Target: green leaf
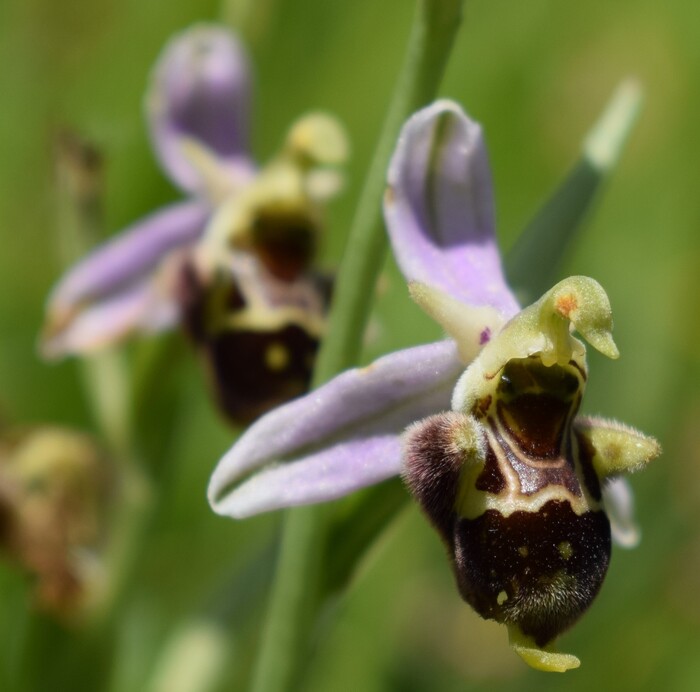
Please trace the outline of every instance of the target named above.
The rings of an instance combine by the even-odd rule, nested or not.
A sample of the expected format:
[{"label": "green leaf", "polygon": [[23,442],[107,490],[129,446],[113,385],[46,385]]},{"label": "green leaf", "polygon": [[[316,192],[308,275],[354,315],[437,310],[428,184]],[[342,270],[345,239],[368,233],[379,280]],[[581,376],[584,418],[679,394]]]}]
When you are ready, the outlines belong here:
[{"label": "green leaf", "polygon": [[392,522],[409,503],[410,496],[399,479],[395,478],[376,486],[369,488],[347,500],[334,515],[327,537],[321,593],[328,597],[345,589],[350,583],[356,574],[368,552]]},{"label": "green leaf", "polygon": [[523,231],[506,258],[506,271],[509,281],[521,303],[527,305],[545,292],[555,282],[560,264],[598,198],[600,189],[617,162],[625,142],[635,122],[641,102],[641,88],[635,81],[627,80],[618,87],[602,115],[585,140],[581,156],[568,175]]}]

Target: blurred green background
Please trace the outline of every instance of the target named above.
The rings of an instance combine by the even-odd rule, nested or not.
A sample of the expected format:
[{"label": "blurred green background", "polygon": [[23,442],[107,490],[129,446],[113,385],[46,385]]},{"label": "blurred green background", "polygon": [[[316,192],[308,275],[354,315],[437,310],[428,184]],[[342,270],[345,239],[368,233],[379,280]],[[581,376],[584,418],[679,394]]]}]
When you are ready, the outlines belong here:
[{"label": "blurred green background", "polygon": [[[619,81],[632,74],[643,82],[646,98],[641,118],[593,217],[560,272],[592,275],[604,285],[612,301],[620,361],[590,355],[591,379],[583,410],[624,421],[658,437],[666,453],[646,471],[633,479],[644,542],[636,551],[615,550],[607,581],[596,603],[559,646],[581,657],[582,668],[562,678],[529,670],[507,647],[505,629],[479,620],[458,598],[441,544],[414,506],[393,524],[325,626],[306,689],[414,692],[421,690],[696,690],[700,684],[700,404],[698,393],[700,321],[700,195],[697,190],[700,155],[700,5],[690,0],[565,3],[552,0],[468,0],[463,25],[440,94],[457,100],[484,125],[493,168],[500,239],[505,250],[575,160],[581,140]],[[195,21],[241,16],[241,2],[224,6],[210,0],[98,0],[0,0],[0,416],[13,423],[58,423],[89,431],[95,427],[76,363],[42,364],[35,348],[45,297],[61,271],[57,250],[52,137],[66,126],[90,139],[104,155],[106,166],[106,223],[109,234],[180,195],[163,177],[151,153],[142,115],[142,98],[149,70],[168,36]],[[177,394],[167,412],[154,403],[145,407],[141,425],[168,433],[159,440],[162,491],[117,626],[96,637],[27,612],[24,583],[5,565],[0,577],[0,688],[63,691],[80,681],[86,690],[178,690],[164,679],[185,623],[215,614],[218,639],[212,644],[209,630],[191,632],[181,665],[222,655],[224,675],[212,689],[243,690],[261,624],[280,514],[235,523],[212,515],[204,498],[208,475],[234,436],[212,410],[193,359],[185,357],[156,377],[155,390]],[[354,148],[345,192],[332,208],[323,261],[336,266],[403,53],[415,3],[406,0],[331,2],[325,0],[252,0],[243,28],[255,66],[254,152],[261,162],[274,152],[291,120],[309,108],[328,108],[345,122]],[[398,273],[390,263],[382,282],[365,357],[436,338],[437,331],[410,302]],[[139,363],[148,344],[129,347],[128,357]]]}]

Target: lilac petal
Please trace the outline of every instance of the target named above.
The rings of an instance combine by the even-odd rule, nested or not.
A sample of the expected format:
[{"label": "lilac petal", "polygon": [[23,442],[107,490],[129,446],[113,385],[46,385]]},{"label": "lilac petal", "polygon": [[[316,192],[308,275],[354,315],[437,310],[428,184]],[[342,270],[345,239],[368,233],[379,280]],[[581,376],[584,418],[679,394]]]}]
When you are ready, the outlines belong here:
[{"label": "lilac petal", "polygon": [[104,298],[123,289],[157,266],[170,251],[194,242],[201,234],[209,215],[209,210],[197,202],[184,202],[167,207],[152,214],[128,228],[120,234],[97,249],[73,267],[60,281],[51,294],[48,306],[49,322],[59,322],[84,303]]},{"label": "lilac petal", "polygon": [[[267,414],[251,427],[222,459],[212,475],[209,487],[209,501],[216,512],[238,518],[287,506],[312,503],[336,498],[399,473],[401,463],[400,436],[407,424],[449,407],[451,392],[462,369],[454,342],[443,341],[397,352],[384,357],[366,367],[347,371],[320,388]],[[253,471],[258,473],[247,479],[243,478]]]},{"label": "lilac petal", "polygon": [[635,548],[641,540],[641,531],[634,517],[634,499],[632,489],[626,479],[618,477],[607,481],[603,486],[603,500],[611,525],[612,536],[616,544],[624,548]]},{"label": "lilac petal", "polygon": [[52,359],[59,358],[69,355],[88,354],[118,342],[137,330],[145,332],[157,332],[171,327],[177,321],[178,309],[174,302],[161,292],[154,281],[147,279],[124,291],[92,305],[75,314],[71,320],[61,329],[49,334],[41,344],[42,356]]},{"label": "lilac petal", "polygon": [[183,150],[183,141],[194,140],[225,162],[245,167],[249,162],[249,131],[250,75],[248,59],[241,45],[232,33],[223,27],[205,24],[195,26],[174,37],[165,47],[156,65],[147,97],[147,113],[152,139],[161,164],[175,182],[188,192],[198,191],[202,186],[201,176]]},{"label": "lilac petal", "polygon": [[369,485],[376,484],[400,473],[401,467],[401,439],[398,433],[406,424],[405,419],[397,425],[397,430],[374,434],[365,431],[360,438],[346,441],[314,453],[308,454],[296,461],[264,469],[236,488],[219,502],[212,505],[217,513],[240,519],[264,512],[283,508],[329,501],[343,496]]},{"label": "lilac petal", "polygon": [[517,301],[506,284],[494,232],[494,211],[490,170],[480,126],[468,118],[457,104],[442,99],[412,116],[403,127],[388,173],[388,188],[385,198],[384,213],[395,256],[407,280],[435,286],[457,299],[475,306],[492,306],[509,318],[519,310]]}]

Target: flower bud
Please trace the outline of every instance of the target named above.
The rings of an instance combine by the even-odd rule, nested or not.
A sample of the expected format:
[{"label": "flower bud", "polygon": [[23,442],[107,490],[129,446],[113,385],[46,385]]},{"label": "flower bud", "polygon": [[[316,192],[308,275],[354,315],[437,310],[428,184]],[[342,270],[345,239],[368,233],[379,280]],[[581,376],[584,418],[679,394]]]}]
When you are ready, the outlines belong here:
[{"label": "flower bud", "polygon": [[35,429],[5,432],[0,440],[0,543],[5,552],[35,579],[35,598],[39,608],[63,616],[75,615],[89,604],[101,587],[100,554],[106,534],[109,475],[104,455],[89,436],[61,428],[43,427]]}]

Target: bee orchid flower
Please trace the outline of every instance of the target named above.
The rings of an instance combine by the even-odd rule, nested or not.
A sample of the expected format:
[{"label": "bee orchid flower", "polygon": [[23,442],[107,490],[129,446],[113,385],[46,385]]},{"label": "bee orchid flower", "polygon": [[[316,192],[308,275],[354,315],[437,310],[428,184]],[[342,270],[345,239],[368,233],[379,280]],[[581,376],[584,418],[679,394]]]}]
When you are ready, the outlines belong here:
[{"label": "bee orchid flower", "polygon": [[48,359],[93,352],[136,332],[156,332],[173,327],[182,319],[184,309],[179,300],[183,264],[197,264],[201,280],[232,270],[231,254],[249,252],[264,266],[263,279],[284,284],[307,280],[306,273],[313,258],[316,237],[323,223],[322,203],[338,189],[338,173],[331,168],[344,161],[347,147],[343,131],[333,118],[318,112],[304,116],[291,127],[280,153],[263,168],[256,166],[249,148],[251,78],[248,59],[238,39],[224,27],[203,24],[187,29],[167,43],[155,67],[144,103],[154,152],[164,172],[188,198],[158,210],[128,228],[77,263],[61,278],[49,297],[40,350]]},{"label": "bee orchid flower", "polygon": [[585,345],[573,331],[606,356],[616,358],[610,303],[602,287],[593,279],[578,276],[563,280],[531,306],[521,309],[505,280],[495,236],[491,177],[481,129],[454,103],[441,100],[414,115],[404,126],[390,166],[384,211],[394,253],[415,301],[446,330],[449,339],[388,354],[366,367],[346,371],[322,387],[271,412],[252,426],[220,461],[210,481],[209,496],[215,512],[237,518],[284,507],[330,500],[399,474],[445,543],[461,596],[482,616],[506,624],[513,648],[532,667],[561,672],[579,665],[578,658],[552,650],[551,642],[586,610],[601,586],[610,559],[610,515],[624,542],[630,543],[629,501],[619,476],[642,466],[660,453],[655,440],[613,421],[577,415],[588,376]]}]

